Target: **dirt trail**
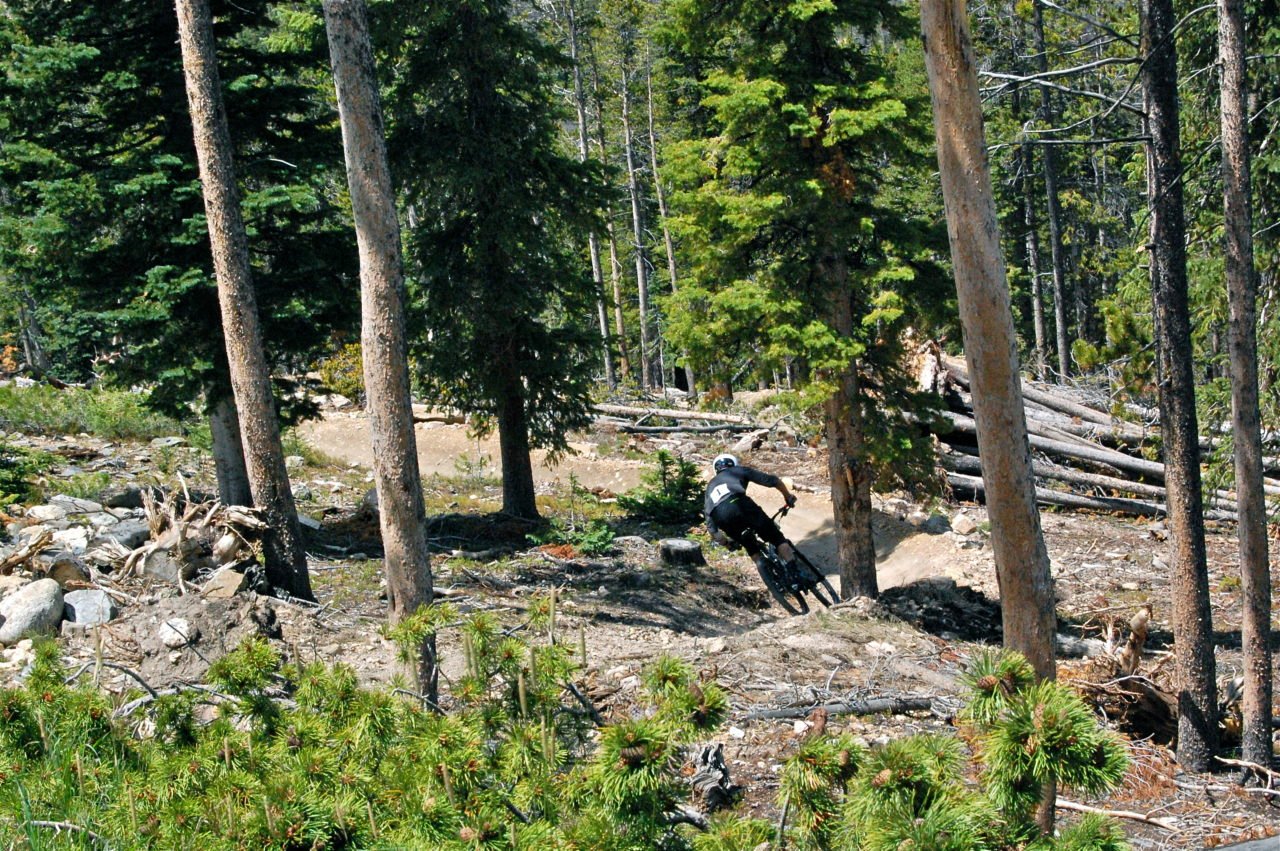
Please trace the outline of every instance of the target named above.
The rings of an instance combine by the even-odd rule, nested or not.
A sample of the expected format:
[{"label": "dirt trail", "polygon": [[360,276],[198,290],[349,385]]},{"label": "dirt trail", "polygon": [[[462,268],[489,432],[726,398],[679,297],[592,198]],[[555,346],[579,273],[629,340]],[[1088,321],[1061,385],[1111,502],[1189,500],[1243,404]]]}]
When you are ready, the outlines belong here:
[{"label": "dirt trail", "polygon": [[[877,516],[878,583],[883,590],[945,573],[943,567],[956,558],[954,544],[944,535],[921,532],[885,516]],[[461,469],[475,470],[482,464],[485,474],[501,476],[500,453],[496,436],[476,440],[465,425],[420,422],[415,428],[420,469],[423,477],[458,475]],[[535,452],[533,458],[535,483],[567,486],[571,474],[581,486],[620,493],[637,486],[647,465],[644,461],[614,457],[600,458],[595,443],[586,438],[570,443],[578,454],[565,457],[557,466],[548,465],[545,452]],[[783,530],[819,566],[830,574],[839,572],[831,500],[827,493],[820,489],[813,492],[800,492],[797,506],[780,522]],[[302,435],[313,447],[347,464],[371,467],[372,451],[367,432],[367,419],[363,413],[328,412],[323,419],[309,421],[298,428]],[[781,506],[780,496],[774,491],[756,488],[751,493],[770,515]]]}]

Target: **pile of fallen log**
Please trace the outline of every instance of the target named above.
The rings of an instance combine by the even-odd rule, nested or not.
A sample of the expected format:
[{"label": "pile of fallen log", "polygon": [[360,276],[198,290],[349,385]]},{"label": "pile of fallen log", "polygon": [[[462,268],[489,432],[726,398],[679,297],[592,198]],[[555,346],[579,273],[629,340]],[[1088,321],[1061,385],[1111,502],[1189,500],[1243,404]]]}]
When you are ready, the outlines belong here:
[{"label": "pile of fallen log", "polygon": [[[1166,513],[1165,467],[1158,460],[1159,427],[1125,421],[1108,413],[1024,380],[1022,389],[1036,482],[1036,497],[1039,504],[1111,512],[1143,517],[1160,517]],[[923,388],[936,390],[947,402],[949,410],[942,412],[943,427],[936,430],[940,443],[940,463],[956,496],[983,500],[982,462],[977,445],[977,430],[972,411],[969,377],[964,363],[933,349],[918,372]],[[1233,492],[1217,490],[1206,493],[1205,519],[1236,521],[1237,509]],[[1268,495],[1280,495],[1280,481],[1268,479],[1265,488]],[[1201,438],[1204,449],[1212,445],[1210,438]]]}]

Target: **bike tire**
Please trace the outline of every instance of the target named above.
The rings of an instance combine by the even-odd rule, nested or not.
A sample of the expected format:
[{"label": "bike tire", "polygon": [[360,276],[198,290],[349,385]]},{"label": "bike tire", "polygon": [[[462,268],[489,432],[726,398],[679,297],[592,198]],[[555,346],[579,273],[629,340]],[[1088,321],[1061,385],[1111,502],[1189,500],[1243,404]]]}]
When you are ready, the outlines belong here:
[{"label": "bike tire", "polygon": [[[756,563],[757,570],[772,597],[784,610],[793,615],[806,614],[809,610],[809,606],[801,591],[793,591],[782,583],[780,578],[785,572],[785,565],[771,545],[762,555],[768,566]],[[773,570],[768,569],[771,565]]]},{"label": "bike tire", "polygon": [[[803,553],[796,548],[793,543],[792,547],[798,564],[806,570],[818,584],[809,590],[824,606],[829,607],[839,601],[839,597],[823,573],[815,567]],[[826,590],[825,598],[819,587]]]}]

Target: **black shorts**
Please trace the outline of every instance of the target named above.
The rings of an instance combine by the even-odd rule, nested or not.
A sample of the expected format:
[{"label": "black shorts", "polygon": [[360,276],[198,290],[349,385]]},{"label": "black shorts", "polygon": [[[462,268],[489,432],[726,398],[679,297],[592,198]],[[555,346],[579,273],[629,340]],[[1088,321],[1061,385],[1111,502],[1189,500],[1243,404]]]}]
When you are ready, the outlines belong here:
[{"label": "black shorts", "polygon": [[754,556],[761,551],[760,540],[779,546],[785,542],[785,537],[777,526],[754,501],[742,495],[728,499],[716,506],[712,512],[712,517],[717,527],[743,546],[749,555]]}]

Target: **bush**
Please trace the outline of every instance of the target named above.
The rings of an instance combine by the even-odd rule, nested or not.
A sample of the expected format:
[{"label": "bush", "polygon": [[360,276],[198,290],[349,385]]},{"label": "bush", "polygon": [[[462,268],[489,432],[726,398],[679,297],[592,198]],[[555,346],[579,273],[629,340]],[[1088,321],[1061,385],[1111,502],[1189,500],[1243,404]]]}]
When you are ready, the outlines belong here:
[{"label": "bush", "polygon": [[44,453],[0,443],[0,508],[17,503],[31,502],[40,498],[40,491],[34,479],[53,465],[53,456]]},{"label": "bush", "polygon": [[619,497],[619,505],[636,517],[662,524],[694,524],[702,518],[704,484],[699,477],[697,465],[665,450],[659,450],[655,457],[656,466],[643,474],[641,486]]},{"label": "bush", "polygon": [[87,433],[106,439],[147,439],[179,433],[182,429],[180,422],[147,408],[145,395],[116,390],[68,388],[60,390],[47,385],[36,385],[28,388],[0,387],[0,430],[48,434],[68,434]]},{"label": "bush", "polygon": [[364,385],[362,351],[359,343],[351,343],[342,347],[337,354],[321,362],[318,368],[323,383],[331,392],[339,394],[353,401],[362,400],[364,393]]}]

